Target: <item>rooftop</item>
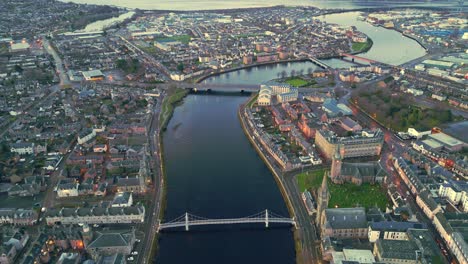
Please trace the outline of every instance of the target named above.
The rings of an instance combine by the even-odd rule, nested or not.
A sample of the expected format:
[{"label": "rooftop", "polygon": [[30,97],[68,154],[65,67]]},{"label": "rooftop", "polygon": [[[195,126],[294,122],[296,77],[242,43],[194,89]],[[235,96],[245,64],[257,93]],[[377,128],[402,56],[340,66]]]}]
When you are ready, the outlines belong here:
[{"label": "rooftop", "polygon": [[431,138],[451,147],[456,146],[462,144],[464,144],[465,143],[448,135],[443,133],[435,133],[437,134],[433,134],[429,135],[429,138]]},{"label": "rooftop", "polygon": [[360,207],[356,208],[334,208],[326,209],[325,212],[328,224],[334,229],[348,229],[363,228],[367,228],[367,220],[365,211],[364,207]]}]

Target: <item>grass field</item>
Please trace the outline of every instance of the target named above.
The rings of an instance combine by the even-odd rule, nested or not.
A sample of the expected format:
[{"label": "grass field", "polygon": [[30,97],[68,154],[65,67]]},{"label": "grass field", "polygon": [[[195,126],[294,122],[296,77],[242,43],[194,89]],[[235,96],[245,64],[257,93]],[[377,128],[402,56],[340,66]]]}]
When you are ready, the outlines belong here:
[{"label": "grass field", "polygon": [[316,84],[315,80],[309,81],[303,79],[299,77],[291,77],[287,79],[286,78],[285,82],[290,85],[296,87],[302,87],[311,86],[315,84]]},{"label": "grass field", "polygon": [[[379,207],[381,210],[385,210],[388,201],[386,197],[386,194],[379,185],[363,184],[359,186],[350,183],[339,185],[334,184],[328,179],[328,188],[329,188],[331,197],[329,203],[330,208],[334,207],[337,205],[344,208],[362,206],[367,208],[375,206]],[[317,170],[317,171],[301,173],[296,176],[299,188],[302,193],[305,189],[311,190],[318,189],[321,185],[325,170]]]},{"label": "grass field", "polygon": [[318,189],[320,186],[325,172],[324,168],[320,170],[310,172],[306,172],[296,175],[297,179],[298,185],[300,191],[303,192],[307,189]]},{"label": "grass field", "polygon": [[300,87],[306,86],[308,83],[308,82],[300,78],[292,78],[294,79],[290,79],[286,80],[286,83],[290,84],[291,86]]},{"label": "grass field", "polygon": [[352,44],[352,48],[353,52],[359,52],[364,50],[367,49],[370,44],[370,43],[368,40],[367,42],[361,43],[357,42],[353,42]]},{"label": "grass field", "polygon": [[388,201],[386,195],[379,185],[372,185],[365,183],[359,186],[349,183],[338,185],[332,184],[329,180],[329,188],[331,196],[329,203],[329,207],[333,207],[337,206],[346,208],[351,207],[362,206],[367,208],[375,206],[379,208],[384,212]]}]

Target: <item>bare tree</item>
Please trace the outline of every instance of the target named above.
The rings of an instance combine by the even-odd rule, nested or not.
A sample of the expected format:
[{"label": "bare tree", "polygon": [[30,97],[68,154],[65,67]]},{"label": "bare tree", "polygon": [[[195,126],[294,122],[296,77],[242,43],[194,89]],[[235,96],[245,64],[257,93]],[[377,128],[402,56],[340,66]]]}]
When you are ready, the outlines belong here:
[{"label": "bare tree", "polygon": [[292,69],[290,73],[291,78],[292,77],[295,77],[296,75],[296,70],[294,69]]},{"label": "bare tree", "polygon": [[282,71],[281,71],[280,75],[281,73],[281,78],[284,78],[282,79],[286,78],[287,74],[288,73],[284,70]]}]

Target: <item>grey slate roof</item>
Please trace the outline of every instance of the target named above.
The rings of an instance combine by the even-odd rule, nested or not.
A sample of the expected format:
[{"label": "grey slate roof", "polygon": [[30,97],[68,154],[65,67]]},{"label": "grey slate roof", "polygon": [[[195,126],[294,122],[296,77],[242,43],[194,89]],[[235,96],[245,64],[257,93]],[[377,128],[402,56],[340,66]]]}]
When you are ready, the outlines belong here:
[{"label": "grey slate roof", "polygon": [[87,248],[102,248],[121,247],[132,246],[131,243],[133,242],[135,234],[134,235],[134,230],[108,230],[104,231],[96,231],[96,238],[89,244]]},{"label": "grey slate roof", "polygon": [[368,227],[365,210],[362,206],[357,208],[330,208],[325,210],[325,212],[328,224],[334,229],[346,229],[367,228]]}]

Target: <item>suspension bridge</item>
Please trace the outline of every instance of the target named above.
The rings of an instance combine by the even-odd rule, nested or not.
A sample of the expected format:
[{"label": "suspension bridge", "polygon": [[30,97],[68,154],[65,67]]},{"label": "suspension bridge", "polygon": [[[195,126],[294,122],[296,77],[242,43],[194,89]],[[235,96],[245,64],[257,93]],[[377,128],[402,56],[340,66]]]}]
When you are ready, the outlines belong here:
[{"label": "suspension bridge", "polygon": [[239,218],[215,219],[211,219],[190,214],[186,212],[186,213],[168,222],[159,224],[158,231],[171,228],[185,227],[185,231],[189,231],[190,226],[222,225],[244,224],[255,223],[264,223],[266,228],[268,228],[270,223],[277,223],[288,224],[296,226],[295,218],[288,218],[278,215],[267,210],[265,210],[256,214],[245,217]]}]

